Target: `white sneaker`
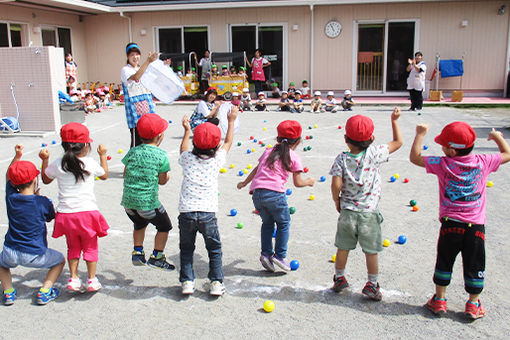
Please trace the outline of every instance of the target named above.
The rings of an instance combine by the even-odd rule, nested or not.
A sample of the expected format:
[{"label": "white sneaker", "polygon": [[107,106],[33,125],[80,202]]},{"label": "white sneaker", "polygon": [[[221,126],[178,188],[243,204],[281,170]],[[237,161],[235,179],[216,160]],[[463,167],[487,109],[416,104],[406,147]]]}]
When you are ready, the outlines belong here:
[{"label": "white sneaker", "polygon": [[68,283],[66,287],[66,290],[71,293],[78,292],[83,292],[84,290],[84,288],[82,282],[79,278],[69,278],[68,281]]},{"label": "white sneaker", "polygon": [[91,279],[88,279],[86,288],[88,292],[95,292],[101,289],[102,287],[101,283],[98,281],[97,277],[95,277]]},{"label": "white sneaker", "polygon": [[194,281],[185,281],[183,282],[182,283],[182,294],[185,295],[192,295],[194,292]]},{"label": "white sneaker", "polygon": [[222,296],[225,292],[225,287],[223,283],[219,281],[212,281],[210,285],[210,295],[215,296]]}]

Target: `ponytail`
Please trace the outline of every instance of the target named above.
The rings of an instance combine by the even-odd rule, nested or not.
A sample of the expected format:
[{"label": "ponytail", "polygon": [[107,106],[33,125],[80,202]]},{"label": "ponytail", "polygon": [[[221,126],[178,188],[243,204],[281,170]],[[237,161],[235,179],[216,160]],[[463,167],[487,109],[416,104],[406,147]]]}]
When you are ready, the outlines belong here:
[{"label": "ponytail", "polygon": [[299,142],[301,138],[300,137],[292,139],[288,138],[277,137],[278,144],[275,145],[272,150],[266,161],[266,165],[271,169],[274,170],[274,163],[278,160],[281,162],[283,169],[290,172],[291,168],[290,146],[291,146]]},{"label": "ponytail", "polygon": [[77,183],[79,179],[80,180],[85,181],[85,176],[89,176],[91,174],[86,170],[84,168],[85,166],[83,162],[79,159],[78,155],[82,153],[83,149],[89,144],[83,143],[78,143],[62,142],[62,146],[66,152],[62,158],[61,166],[64,172],[71,172],[74,176]]}]

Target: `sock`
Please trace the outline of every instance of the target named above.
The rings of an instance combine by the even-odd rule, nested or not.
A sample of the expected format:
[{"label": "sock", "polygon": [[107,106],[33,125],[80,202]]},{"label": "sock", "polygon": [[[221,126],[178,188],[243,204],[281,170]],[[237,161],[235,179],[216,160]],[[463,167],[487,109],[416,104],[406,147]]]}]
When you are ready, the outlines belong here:
[{"label": "sock", "polygon": [[345,274],[345,269],[339,269],[335,268],[335,278],[344,276]]},{"label": "sock", "polygon": [[161,258],[163,254],[163,251],[161,250],[154,249],[153,252],[153,256],[157,258]]},{"label": "sock", "polygon": [[48,293],[50,290],[51,289],[40,288],[40,292],[44,293]]},{"label": "sock", "polygon": [[11,288],[3,291],[5,295],[6,294],[13,293],[14,292],[14,288]]},{"label": "sock", "polygon": [[446,301],[446,299],[444,298],[439,298],[436,296],[434,296],[434,300],[437,301]]},{"label": "sock", "polygon": [[468,300],[468,304],[469,303],[476,305],[478,308],[479,304],[477,300],[475,303],[475,301]]},{"label": "sock", "polygon": [[378,274],[368,274],[368,281],[374,284],[375,285],[377,284]]},{"label": "sock", "polygon": [[134,246],[134,250],[138,252],[143,252],[143,246]]}]

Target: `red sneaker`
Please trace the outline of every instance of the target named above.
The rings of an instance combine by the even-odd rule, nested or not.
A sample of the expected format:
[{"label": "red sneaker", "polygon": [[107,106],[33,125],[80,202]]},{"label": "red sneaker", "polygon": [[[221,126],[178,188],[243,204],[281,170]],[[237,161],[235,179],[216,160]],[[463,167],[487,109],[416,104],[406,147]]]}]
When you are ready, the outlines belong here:
[{"label": "red sneaker", "polygon": [[426,307],[435,314],[438,315],[445,314],[447,311],[447,300],[445,299],[437,299],[435,293],[434,296],[427,302]]},{"label": "red sneaker", "polygon": [[479,304],[474,303],[470,301],[466,302],[465,308],[465,312],[464,312],[467,317],[474,320],[477,319],[484,317],[486,312],[484,308],[485,307],[482,307],[480,299],[476,302]]},{"label": "red sneaker", "polygon": [[375,301],[381,301],[382,299],[382,295],[380,291],[380,287],[378,282],[375,286],[372,282],[368,281],[362,291],[363,294],[367,296],[371,299]]},{"label": "red sneaker", "polygon": [[345,276],[336,277],[334,276],[333,278],[334,284],[332,288],[335,292],[339,292],[348,287],[349,287],[349,285],[345,277]]}]

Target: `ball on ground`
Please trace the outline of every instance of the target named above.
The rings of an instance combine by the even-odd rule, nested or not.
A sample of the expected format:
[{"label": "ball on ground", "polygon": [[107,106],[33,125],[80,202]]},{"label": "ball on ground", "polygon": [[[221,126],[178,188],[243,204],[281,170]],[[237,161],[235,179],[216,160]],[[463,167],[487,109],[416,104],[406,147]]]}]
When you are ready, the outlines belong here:
[{"label": "ball on ground", "polygon": [[409,205],[411,206],[415,206],[417,204],[416,200],[410,200]]},{"label": "ball on ground", "polygon": [[398,243],[401,244],[405,244],[407,240],[407,237],[404,235],[400,235],[398,238]]},{"label": "ball on ground", "polygon": [[417,212],[419,209],[420,208],[416,205],[415,204],[412,208],[413,213],[414,212]]},{"label": "ball on ground", "polygon": [[296,208],[294,207],[290,207],[289,210],[290,214],[294,214],[296,212]]},{"label": "ball on ground", "polygon": [[290,263],[290,267],[292,271],[294,271],[298,269],[300,265],[300,263],[296,260],[292,260]]},{"label": "ball on ground", "polygon": [[288,188],[286,191],[286,195],[288,196],[292,194],[292,189]]},{"label": "ball on ground", "polygon": [[321,176],[320,178],[320,182],[325,182],[326,181],[326,177],[325,176]]},{"label": "ball on ground", "polygon": [[390,182],[395,182],[396,180],[395,176],[391,176],[390,178]]},{"label": "ball on ground", "polygon": [[268,300],[264,302],[263,307],[264,311],[268,313],[272,312],[274,310],[275,306],[275,304],[270,300]]},{"label": "ball on ground", "polygon": [[312,201],[315,199],[315,195],[311,194],[309,197],[309,200]]},{"label": "ball on ground", "polygon": [[391,242],[389,239],[384,239],[383,242],[383,246],[386,247],[390,246]]},{"label": "ball on ground", "polygon": [[237,229],[242,229],[244,227],[244,223],[240,222],[238,223],[237,224]]},{"label": "ball on ground", "polygon": [[334,263],[336,263],[336,254],[334,254],[333,256],[332,254],[331,261]]},{"label": "ball on ground", "polygon": [[494,184],[492,181],[487,181],[487,187],[492,187]]},{"label": "ball on ground", "polygon": [[237,211],[236,209],[231,209],[230,212],[230,216],[236,216],[238,212]]}]

